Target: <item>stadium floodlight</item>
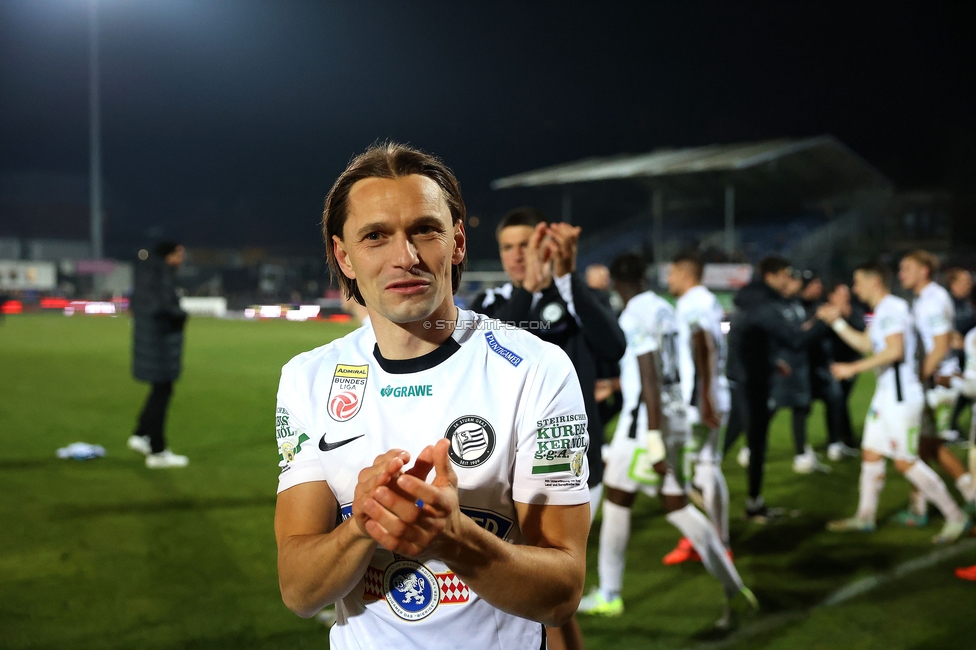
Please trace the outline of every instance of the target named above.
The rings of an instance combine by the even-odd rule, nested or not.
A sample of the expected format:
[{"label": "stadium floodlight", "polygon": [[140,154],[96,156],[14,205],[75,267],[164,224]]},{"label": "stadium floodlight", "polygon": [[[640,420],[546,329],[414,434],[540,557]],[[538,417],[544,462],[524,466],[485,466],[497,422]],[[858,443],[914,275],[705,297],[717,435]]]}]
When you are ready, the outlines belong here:
[{"label": "stadium floodlight", "polygon": [[725,187],[725,195],[724,208],[725,219],[724,242],[726,251],[730,256],[734,252],[736,243],[735,228],[735,186],[729,181]]},{"label": "stadium floodlight", "polygon": [[89,0],[89,119],[90,163],[89,175],[90,187],[90,222],[91,256],[94,260],[103,257],[102,214],[101,142],[100,121],[98,34],[98,0]]}]

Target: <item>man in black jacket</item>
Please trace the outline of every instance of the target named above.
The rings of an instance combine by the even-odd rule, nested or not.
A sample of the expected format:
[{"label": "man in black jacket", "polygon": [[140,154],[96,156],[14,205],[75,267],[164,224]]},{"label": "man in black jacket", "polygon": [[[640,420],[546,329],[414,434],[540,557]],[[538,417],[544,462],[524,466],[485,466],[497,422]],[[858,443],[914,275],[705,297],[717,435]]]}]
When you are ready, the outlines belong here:
[{"label": "man in black jacket", "polygon": [[[485,292],[472,300],[471,309],[529,331],[564,350],[575,367],[582,391],[588,423],[589,443],[587,458],[589,467],[590,511],[592,520],[601,501],[604,464],[602,460],[603,427],[595,394],[599,363],[616,363],[622,357],[626,347],[626,340],[614,314],[601,304],[600,300],[576,273],[576,255],[580,228],[564,223],[547,224],[541,210],[525,207],[511,211],[503,218],[496,231],[502,265],[511,282]],[[582,647],[582,634],[575,619],[560,628],[548,628],[550,647]]]},{"label": "man in black jacket", "polygon": [[[816,341],[808,348],[796,348],[775,344],[772,349],[772,362],[777,369],[772,378],[770,408],[774,411],[779,408],[790,408],[792,412],[792,429],[794,444],[793,470],[798,473],[807,474],[816,471],[830,472],[830,468],[821,464],[807,441],[807,422],[810,413],[811,399],[811,349],[824,343],[822,339]],[[803,287],[802,275],[795,273],[783,290],[784,301],[781,313],[794,329],[802,329],[807,317],[800,293]]]},{"label": "man in black jacket", "polygon": [[776,367],[773,351],[776,346],[790,350],[804,350],[811,342],[826,336],[830,329],[819,321],[807,328],[798,325],[786,315],[790,305],[783,296],[793,278],[790,262],[780,256],[770,256],[761,260],[754,280],[739,291],[734,300],[738,311],[732,321],[729,342],[730,373],[738,378],[741,385],[732,395],[746,402],[747,422],[747,441],[750,451],[748,467],[749,493],[746,503],[746,517],[753,521],[763,524],[777,512],[766,507],[762,495],[768,428],[772,413],[771,384],[774,373],[782,371]]},{"label": "man in black jacket", "polygon": [[[854,443],[847,410],[847,397],[842,386],[830,373],[830,365],[837,360],[835,350],[840,346],[852,351],[832,330],[827,336],[811,342],[808,349],[810,369],[811,398],[822,400],[825,407],[829,442],[826,454],[830,460],[836,462],[846,457],[859,457],[859,451]],[[807,322],[816,318],[816,310],[823,303],[824,289],[822,282],[813,272],[805,271],[803,277],[804,284],[800,294]]]},{"label": "man in black jacket", "polygon": [[183,344],[183,331],[187,315],[180,307],[176,289],[175,271],[185,258],[184,247],[174,242],[164,242],[157,245],[149,255],[142,253],[136,266],[134,291],[131,304],[134,326],[132,372],[135,379],[151,383],[152,388],[139,417],[137,428],[127,442],[129,448],[146,456],[146,466],[150,468],[185,467],[189,458],[171,453],[165,444],[164,429],[166,414],[173,388],[173,382],[180,376]]}]

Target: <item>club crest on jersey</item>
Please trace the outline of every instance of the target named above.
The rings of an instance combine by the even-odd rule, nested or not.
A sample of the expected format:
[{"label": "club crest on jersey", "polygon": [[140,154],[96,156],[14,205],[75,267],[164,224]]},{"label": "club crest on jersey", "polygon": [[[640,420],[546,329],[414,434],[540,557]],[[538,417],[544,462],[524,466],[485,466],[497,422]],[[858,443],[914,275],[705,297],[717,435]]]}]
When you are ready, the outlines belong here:
[{"label": "club crest on jersey", "polygon": [[556,301],[545,306],[540,313],[541,319],[550,323],[554,323],[562,319],[565,313],[563,306]]},{"label": "club crest on jersey", "polygon": [[489,459],[495,449],[495,432],[488,421],[478,416],[470,415],[461,417],[453,421],[446,430],[445,437],[451,442],[448,452],[450,458],[455,465],[466,468],[479,466]]},{"label": "club crest on jersey", "polygon": [[404,560],[390,564],[384,572],[383,589],[387,603],[395,614],[402,619],[411,622],[424,619],[434,611],[440,602],[440,591],[437,580],[433,573],[423,565],[413,561]]},{"label": "club crest on jersey", "polygon": [[369,365],[352,365],[338,364],[333,375],[333,380],[328,401],[328,411],[331,418],[336,421],[341,422],[349,420],[359,412],[365,392],[368,376]]}]

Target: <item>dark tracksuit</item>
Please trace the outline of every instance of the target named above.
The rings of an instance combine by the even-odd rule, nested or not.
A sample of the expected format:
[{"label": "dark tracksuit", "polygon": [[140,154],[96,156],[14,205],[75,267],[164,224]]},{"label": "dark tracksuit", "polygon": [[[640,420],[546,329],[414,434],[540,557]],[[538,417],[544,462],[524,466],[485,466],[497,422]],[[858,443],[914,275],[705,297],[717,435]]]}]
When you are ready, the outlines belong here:
[{"label": "dark tracksuit", "polygon": [[[602,305],[592,290],[574,273],[571,277],[571,290],[574,307],[579,320],[572,315],[554,283],[541,292],[541,298],[533,304],[533,294],[521,288],[505,287],[477,296],[473,302],[471,308],[488,316],[526,329],[540,338],[558,346],[566,352],[575,367],[582,391],[587,417],[590,442],[587,452],[589,467],[589,488],[602,482],[603,470],[601,451],[603,443],[603,427],[594,393],[598,362],[615,363],[622,357],[626,347],[626,340],[612,311]],[[504,297],[509,289],[509,298]]]},{"label": "dark tracksuit", "polygon": [[[839,337],[831,330],[831,335],[811,342],[808,349],[810,373],[811,398],[823,401],[825,406],[829,443],[841,442],[850,447],[854,446],[845,393],[840,383],[831,375],[830,366],[834,359],[835,342]],[[819,303],[813,302],[803,302],[807,321],[813,319]]]},{"label": "dark tracksuit", "polygon": [[[772,347],[771,363],[775,366],[780,361],[784,362],[790,369],[788,373],[774,372],[771,381],[770,411],[774,412],[780,408],[790,408],[792,412],[792,430],[796,455],[804,454],[806,442],[806,428],[811,402],[811,366],[808,347],[792,347],[776,342]],[[800,330],[807,319],[805,310],[801,302],[795,299],[783,299],[780,303],[780,310],[783,317],[793,329]],[[810,345],[820,344],[822,340],[817,340]]]},{"label": "dark tracksuit", "polygon": [[819,320],[809,330],[804,330],[784,315],[788,304],[782,296],[759,279],[742,288],[735,296],[736,313],[732,320],[729,341],[729,367],[737,378],[735,397],[744,402],[747,415],[747,441],[751,452],[749,468],[749,497],[756,498],[761,495],[767,442],[768,427],[771,416],[774,349],[803,350],[813,341],[826,336],[831,330]]}]

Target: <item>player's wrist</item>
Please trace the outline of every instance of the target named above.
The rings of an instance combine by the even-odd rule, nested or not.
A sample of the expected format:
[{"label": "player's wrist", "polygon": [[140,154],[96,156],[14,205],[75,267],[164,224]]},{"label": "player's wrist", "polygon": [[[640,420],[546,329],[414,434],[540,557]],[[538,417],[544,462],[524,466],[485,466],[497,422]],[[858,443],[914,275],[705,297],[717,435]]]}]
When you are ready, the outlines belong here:
[{"label": "player's wrist", "polygon": [[846,330],[850,329],[850,325],[842,318],[838,318],[830,324],[831,328],[838,334],[842,334]]},{"label": "player's wrist", "polygon": [[345,525],[349,534],[356,540],[366,540],[375,541],[366,529],[366,520],[369,518],[353,515],[341,523],[340,526]]},{"label": "player's wrist", "polygon": [[648,460],[649,464],[653,465],[665,459],[667,454],[661,429],[647,429],[646,449],[648,454]]},{"label": "player's wrist", "polygon": [[460,513],[453,531],[449,528],[442,532],[435,554],[443,562],[460,577],[471,577],[478,566],[484,564],[484,553],[478,540],[482,534],[488,532],[467,515]]}]

